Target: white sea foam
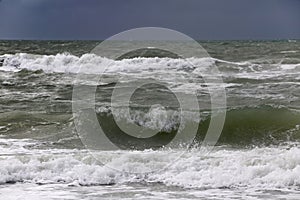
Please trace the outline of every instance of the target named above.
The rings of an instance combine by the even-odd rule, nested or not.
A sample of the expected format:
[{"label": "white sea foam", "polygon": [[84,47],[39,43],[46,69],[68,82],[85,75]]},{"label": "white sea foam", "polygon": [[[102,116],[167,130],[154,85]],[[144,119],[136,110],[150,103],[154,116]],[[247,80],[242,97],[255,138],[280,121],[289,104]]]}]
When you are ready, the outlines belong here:
[{"label": "white sea foam", "polygon": [[192,69],[196,66],[197,67],[207,67],[214,63],[214,60],[209,58],[200,58],[202,59],[190,58],[186,61],[181,59],[163,58],[139,58],[127,59],[119,61],[115,61],[102,57],[92,54],[85,54],[79,57],[69,54],[45,55],[35,55],[23,53],[12,55],[4,55],[5,59],[1,70],[22,69],[35,70],[42,70],[48,73],[54,72],[61,73],[79,73],[79,69],[81,73],[93,74],[101,72],[105,69],[105,72],[141,72],[147,70],[167,70],[174,69],[178,70],[182,69],[185,70]]},{"label": "white sea foam", "polygon": [[[0,183],[20,181],[35,183],[64,183],[72,185],[81,185],[135,183],[144,182],[153,183],[157,182],[172,186],[179,186],[185,188],[205,188],[242,187],[261,189],[292,188],[293,187],[298,188],[300,185],[300,149],[296,147],[288,148],[281,147],[273,148],[260,148],[239,150],[221,149],[214,151],[205,157],[197,148],[185,153],[181,150],[141,151],[134,151],[96,152],[100,159],[105,160],[111,168],[99,164],[90,154],[85,151],[75,150],[57,150],[53,149],[47,153],[44,151],[31,149],[30,155],[19,155],[19,151],[12,155],[1,155],[0,164]],[[169,162],[173,164],[165,170],[147,174],[137,174],[141,172],[151,169],[160,169]],[[2,141],[1,148],[8,148],[16,141],[19,145],[23,142],[14,140],[4,146],[5,141]],[[175,158],[184,153],[180,159],[174,162]],[[121,171],[134,172],[133,174]],[[114,170],[113,168],[119,169],[119,171]]]},{"label": "white sea foam", "polygon": [[287,70],[293,70],[297,68],[299,68],[300,70],[300,64],[282,64],[281,67],[282,69]]},{"label": "white sea foam", "polygon": [[298,51],[291,50],[289,51],[283,51],[279,52],[284,54],[287,53],[297,53]]},{"label": "white sea foam", "polygon": [[[19,53],[13,55],[9,54],[3,55],[4,59],[3,65],[0,70],[5,71],[12,71],[16,72],[23,69],[32,70],[42,70],[47,73],[75,73],[98,74],[104,71],[107,73],[124,73],[128,74],[132,73],[146,76],[150,74],[158,76],[163,76],[167,73],[171,75],[166,77],[171,78],[175,73],[184,76],[185,72],[194,74],[195,75],[202,75],[206,73],[211,73],[210,69],[216,62],[223,63],[222,67],[219,68],[222,72],[226,72],[231,69],[234,71],[238,70],[241,74],[246,73],[251,77],[252,72],[256,78],[262,77],[260,78],[264,79],[270,71],[277,75],[282,74],[282,70],[287,71],[285,70],[299,69],[299,64],[260,64],[255,61],[247,61],[235,62],[212,58],[190,58],[183,60],[184,59],[161,58],[135,58],[116,61],[112,60],[92,54],[85,54],[80,57],[69,54],[45,55],[36,55],[24,53]],[[221,74],[226,77],[226,73]]]},{"label": "white sea foam", "polygon": [[[216,61],[214,58],[191,58],[185,59],[159,58],[136,58],[120,60],[117,61],[91,54],[85,54],[80,57],[68,54],[46,55],[35,55],[23,53],[12,55],[5,55],[5,59],[3,65],[0,70],[7,71],[17,72],[23,69],[35,71],[38,70],[42,70],[46,73],[55,73],[74,74],[78,73],[89,74],[104,74],[119,75],[129,80],[142,78],[148,78],[153,79],[167,83],[175,91],[196,91],[197,89],[202,90],[203,86],[198,82],[201,82],[203,76],[213,77],[217,74],[212,66],[214,66]],[[89,84],[98,84],[88,78],[84,83]],[[102,84],[105,84],[110,81],[115,81],[106,79]],[[222,86],[227,87],[227,83]],[[220,85],[216,85],[215,87],[220,87]],[[215,85],[211,85],[212,88]]]}]

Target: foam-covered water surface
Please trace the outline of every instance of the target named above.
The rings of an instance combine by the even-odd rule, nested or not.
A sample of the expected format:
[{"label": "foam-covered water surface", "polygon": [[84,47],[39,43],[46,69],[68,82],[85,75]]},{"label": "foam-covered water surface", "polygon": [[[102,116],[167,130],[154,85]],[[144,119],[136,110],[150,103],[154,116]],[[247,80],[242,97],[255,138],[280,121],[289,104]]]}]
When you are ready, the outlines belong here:
[{"label": "foam-covered water surface", "polygon": [[[18,140],[1,140],[0,160],[1,168],[0,191],[6,198],[13,197],[10,191],[17,190],[19,195],[26,194],[25,199],[38,198],[47,198],[47,194],[51,194],[52,189],[55,194],[52,199],[56,197],[75,199],[87,194],[87,199],[102,198],[112,198],[116,199],[125,196],[130,199],[139,196],[153,198],[171,198],[195,199],[201,197],[210,199],[235,198],[243,199],[247,197],[280,199],[284,196],[289,197],[295,197],[299,195],[300,179],[300,154],[298,144],[294,143],[273,147],[265,147],[246,149],[239,149],[224,147],[218,147],[208,155],[196,148],[183,153],[181,158],[164,170],[139,174],[138,172],[148,168],[159,168],[184,151],[180,149],[174,149],[154,151],[149,150],[141,151],[128,151],[94,152],[94,157],[86,150],[62,149],[38,149],[38,141]],[[108,164],[104,166],[95,159],[95,154],[98,159],[106,160]],[[28,188],[36,188],[26,196]],[[113,168],[122,169],[119,172]],[[124,171],[133,173],[124,173]]]},{"label": "foam-covered water surface", "polygon": [[[132,57],[128,54],[115,60],[89,53],[99,42],[69,41],[0,41],[0,189],[1,199],[118,199],[122,198],[129,199],[141,198],[152,199],[300,199],[300,86],[300,41],[245,41],[199,42],[211,56],[202,57],[178,58],[164,54],[146,57]],[[112,135],[120,130],[113,126],[112,119],[129,127],[136,126],[142,130],[140,134],[153,131],[161,131],[166,134],[180,133],[183,129],[189,133],[189,127],[196,127],[196,135],[191,146],[181,143],[175,146],[140,150],[133,148],[113,151],[97,149],[87,149],[78,131],[72,109],[72,92],[80,71],[86,79],[81,83],[88,89],[96,86],[94,113],[100,124],[105,125]],[[201,146],[212,117],[210,90],[225,87],[227,104],[224,126],[215,148],[210,152]],[[129,87],[130,83],[149,79],[164,83],[166,88],[153,83],[139,89],[131,96],[129,113],[122,99],[127,93],[118,94],[116,101],[111,104],[111,99],[114,89]],[[195,95],[200,108],[181,110],[178,101],[171,95],[171,90],[186,97]],[[217,66],[224,83],[206,82],[202,76],[213,76],[212,66]],[[163,133],[156,140],[165,140]],[[115,141],[123,142],[121,137]],[[152,140],[144,145],[151,145]],[[112,52],[116,49],[106,49]]]}]

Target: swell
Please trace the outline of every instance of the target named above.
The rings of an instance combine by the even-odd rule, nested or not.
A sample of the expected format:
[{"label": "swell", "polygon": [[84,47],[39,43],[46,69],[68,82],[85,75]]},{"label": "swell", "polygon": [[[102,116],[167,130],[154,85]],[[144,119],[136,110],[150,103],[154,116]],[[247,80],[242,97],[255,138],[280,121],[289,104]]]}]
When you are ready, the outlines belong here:
[{"label": "swell", "polygon": [[[300,139],[300,112],[298,111],[292,110],[285,107],[280,108],[271,106],[266,106],[262,106],[250,107],[244,107],[240,108],[232,109],[227,112],[224,126],[222,132],[221,136],[218,141],[219,144],[228,144],[236,146],[248,146],[267,145],[271,145],[278,144],[286,142],[299,141]],[[208,118],[200,122],[199,127],[197,140],[201,141],[209,125],[211,119]]]},{"label": "swell", "polygon": [[[247,147],[275,145],[300,141],[300,112],[285,107],[259,106],[256,107],[244,107],[232,109],[228,109],[223,130],[217,144],[234,146],[243,148]],[[1,124],[0,125],[0,133],[4,136],[10,138],[30,138],[39,139],[58,144],[63,146],[82,147],[78,138],[71,141],[65,140],[69,143],[64,145],[64,138],[68,138],[73,137],[76,133],[71,114],[40,113],[12,112],[0,113]],[[174,136],[178,130],[180,120],[180,112],[174,111],[170,111],[167,117],[163,115],[164,110],[155,110],[155,113],[143,112],[141,110],[130,112],[134,117],[124,115],[123,110],[118,110],[113,114],[117,114],[113,118],[109,109],[103,109],[97,112],[99,123],[107,132],[108,136],[114,139],[123,141],[122,138],[117,138],[120,132],[120,130],[113,119],[119,120],[125,120],[128,125],[133,123],[146,129],[155,130],[164,130],[154,138],[146,141],[145,147],[151,148],[151,144],[163,143],[169,139],[169,136]],[[201,143],[207,131],[211,118],[208,110],[201,112],[201,120],[199,124],[196,139],[196,143]],[[195,123],[194,118],[195,113],[191,111],[190,115],[186,115],[182,122],[184,126],[191,123]],[[140,142],[142,141],[133,141],[135,145]]]},{"label": "swell", "polygon": [[[217,144],[220,145],[229,145],[239,147],[250,147],[264,145],[276,145],[288,142],[295,142],[300,140],[300,112],[284,107],[278,107],[266,105],[251,107],[244,107],[228,109],[226,116],[225,123],[220,137]],[[163,120],[156,117],[160,114],[153,115],[155,117],[146,119],[152,123],[145,122],[145,116],[150,116],[146,114],[137,116],[136,114],[133,122],[130,116],[125,116],[120,110],[114,118],[124,118],[129,123],[134,123],[138,125],[153,125],[146,127],[158,130],[164,130],[165,135],[158,136],[164,132],[160,132],[156,136],[155,140],[146,142],[149,144],[160,138],[162,142],[165,141],[168,134],[173,136],[175,131],[181,131],[178,130],[180,114],[176,111],[167,121],[166,119],[167,124],[159,124]],[[201,115],[201,120],[199,124],[195,143],[201,143],[206,134],[208,128],[211,120],[211,115],[204,111]],[[112,135],[121,133],[116,124],[111,122],[113,121],[110,111],[97,114],[101,124],[110,124],[110,128],[105,128],[115,131]],[[194,118],[194,113],[190,113],[190,115],[181,122],[187,125],[191,123],[195,123]],[[167,125],[168,129],[164,129]],[[159,126],[154,126],[158,124]]]}]

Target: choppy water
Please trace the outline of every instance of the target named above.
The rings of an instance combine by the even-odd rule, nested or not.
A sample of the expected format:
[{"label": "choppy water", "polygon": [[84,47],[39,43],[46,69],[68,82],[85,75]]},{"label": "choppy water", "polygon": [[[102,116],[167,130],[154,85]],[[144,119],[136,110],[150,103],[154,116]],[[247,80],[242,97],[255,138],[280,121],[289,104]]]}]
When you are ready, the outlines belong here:
[{"label": "choppy water", "polygon": [[[300,131],[300,41],[237,41],[199,42],[212,57],[182,59],[165,57],[158,52],[157,57],[112,60],[89,53],[99,42],[71,41],[0,41],[0,48],[0,150],[0,195],[5,199],[16,199],[20,197],[43,199],[55,198],[74,199],[84,198],[95,199],[143,198],[156,199],[191,199],[195,198],[214,199],[283,199],[300,199],[300,151],[299,147]],[[209,85],[203,82],[202,75],[208,73],[212,65],[216,65],[222,74],[227,97],[227,115],[223,131],[215,149],[206,156],[197,146],[187,151],[180,147],[170,149],[142,150],[94,151],[94,157],[85,149],[75,128],[72,113],[72,95],[74,82],[80,69],[88,75],[99,73],[99,66],[109,63],[109,68],[98,84],[95,109],[99,120],[110,129],[110,98],[117,78],[126,77],[128,81],[150,78],[167,83],[171,89],[187,95],[196,88],[200,110],[190,110],[181,123],[188,125],[195,122],[194,114],[200,112],[201,119],[195,143],[200,145],[210,121],[210,97],[208,87],[218,87],[218,85]],[[170,98],[169,91],[156,85],[150,85],[145,88],[141,88],[132,99],[131,112],[129,117],[121,103],[115,113],[117,119],[126,119],[128,124],[133,123],[150,130],[163,129],[167,134],[178,127],[180,113],[178,102]],[[163,167],[179,156],[183,156],[164,170],[151,173],[138,173]],[[104,166],[95,159],[95,155],[111,167]],[[156,104],[165,105],[164,109]],[[116,129],[111,128],[113,133]],[[92,82],[86,84],[96,84]]]}]

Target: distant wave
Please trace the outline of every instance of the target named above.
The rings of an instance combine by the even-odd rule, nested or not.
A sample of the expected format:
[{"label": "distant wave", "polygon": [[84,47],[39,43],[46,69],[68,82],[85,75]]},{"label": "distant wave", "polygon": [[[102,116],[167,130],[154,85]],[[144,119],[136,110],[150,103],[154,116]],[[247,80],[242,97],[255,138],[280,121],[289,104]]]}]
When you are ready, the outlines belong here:
[{"label": "distant wave", "polygon": [[47,55],[38,55],[23,53],[19,53],[17,54],[6,54],[1,56],[2,64],[1,70],[18,72],[23,69],[32,70],[42,70],[47,73],[77,73],[79,72],[88,74],[101,73],[105,68],[107,73],[126,72],[140,72],[144,70],[184,70],[195,73],[205,73],[205,70],[211,66],[216,64],[222,72],[226,73],[231,72],[266,72],[266,70],[272,69],[272,71],[292,71],[294,70],[299,71],[300,67],[300,60],[296,61],[295,59],[290,61],[287,58],[285,61],[281,60],[270,61],[264,60],[256,60],[240,62],[235,62],[212,58],[189,58],[185,60],[173,58],[160,58],[156,57],[152,58],[134,58],[115,61],[92,54],[85,54],[80,57],[66,53],[65,54]]},{"label": "distant wave", "polygon": [[[81,73],[85,73],[89,74],[100,73],[104,68],[108,68],[106,72],[139,72],[145,70],[152,70],[156,69],[159,70],[163,65],[165,70],[174,69],[189,69],[193,66],[188,66],[189,63],[181,59],[163,58],[138,58],[126,59],[119,61],[114,61],[107,58],[102,57],[92,54],[85,54],[79,57],[69,54],[45,55],[37,55],[22,53],[12,55],[3,55],[3,60],[4,58],[2,70],[7,70],[18,71],[22,69],[35,70],[42,70],[48,73],[54,72],[59,73],[78,73],[81,68]],[[209,58],[198,59],[194,58],[187,60],[193,64],[201,64],[201,66],[209,66],[214,63],[214,60]]]}]

